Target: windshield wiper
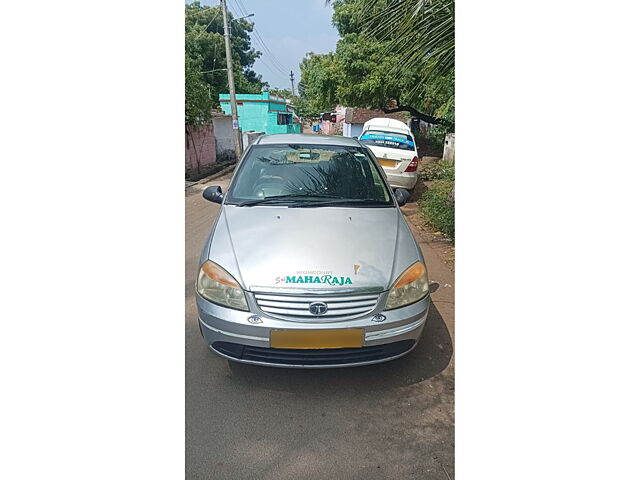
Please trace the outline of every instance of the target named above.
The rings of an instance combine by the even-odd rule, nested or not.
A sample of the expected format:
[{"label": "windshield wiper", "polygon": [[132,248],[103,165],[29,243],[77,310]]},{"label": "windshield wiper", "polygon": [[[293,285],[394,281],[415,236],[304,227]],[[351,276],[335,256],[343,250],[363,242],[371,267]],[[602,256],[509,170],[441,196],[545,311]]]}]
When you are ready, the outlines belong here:
[{"label": "windshield wiper", "polygon": [[259,199],[248,200],[238,203],[237,206],[251,206],[263,204],[276,204],[280,203],[284,204],[297,203],[302,203],[306,204],[310,198],[332,198],[339,199],[340,197],[329,195],[310,195],[288,194],[286,195],[280,195],[270,196]]},{"label": "windshield wiper", "polygon": [[348,206],[352,205],[357,206],[393,206],[392,203],[387,201],[374,199],[352,199],[336,198],[335,200],[331,200],[315,202],[311,202],[302,204],[296,206],[300,208],[323,206]]}]

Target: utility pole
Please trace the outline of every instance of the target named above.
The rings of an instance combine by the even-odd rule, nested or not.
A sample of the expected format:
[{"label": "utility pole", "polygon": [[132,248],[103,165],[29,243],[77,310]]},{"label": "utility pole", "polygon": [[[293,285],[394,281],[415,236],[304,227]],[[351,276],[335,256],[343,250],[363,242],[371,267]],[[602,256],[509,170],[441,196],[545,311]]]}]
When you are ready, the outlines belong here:
[{"label": "utility pole", "polygon": [[235,88],[232,59],[230,42],[229,29],[227,17],[227,9],[226,0],[220,0],[223,17],[224,34],[228,79],[233,129],[233,135],[235,146],[235,151],[238,162],[241,158],[243,149],[242,144],[241,132],[239,128]]},{"label": "utility pole", "polygon": [[294,74],[292,70],[290,73],[290,77],[292,88],[292,96],[295,96],[294,83]]}]

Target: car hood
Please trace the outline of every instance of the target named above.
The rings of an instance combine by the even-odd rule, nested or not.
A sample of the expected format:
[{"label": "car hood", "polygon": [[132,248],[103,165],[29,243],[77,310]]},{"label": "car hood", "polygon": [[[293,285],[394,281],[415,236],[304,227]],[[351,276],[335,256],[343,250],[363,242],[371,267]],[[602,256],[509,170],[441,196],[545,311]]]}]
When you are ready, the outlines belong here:
[{"label": "car hood", "polygon": [[[398,268],[405,268],[422,257],[398,208],[344,208],[330,207],[308,208],[292,208],[271,206],[243,207],[224,205],[213,233],[208,257],[229,271],[245,289],[254,291],[307,290],[345,292],[366,289],[385,290],[396,277]],[[403,253],[400,263],[396,259],[399,246]]]}]

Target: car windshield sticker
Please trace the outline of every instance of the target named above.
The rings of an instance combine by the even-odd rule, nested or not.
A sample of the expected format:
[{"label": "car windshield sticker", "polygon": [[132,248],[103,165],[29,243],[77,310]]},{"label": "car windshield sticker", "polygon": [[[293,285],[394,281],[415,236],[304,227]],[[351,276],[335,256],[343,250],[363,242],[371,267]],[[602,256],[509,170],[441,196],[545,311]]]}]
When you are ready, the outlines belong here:
[{"label": "car windshield sticker", "polygon": [[294,275],[290,275],[278,276],[274,279],[276,284],[325,284],[334,286],[353,285],[352,279],[348,276],[334,276],[331,271],[299,271]]},{"label": "car windshield sticker", "polygon": [[386,144],[398,144],[402,143],[413,147],[415,146],[414,142],[409,140],[405,138],[388,135],[366,134],[359,139],[364,140],[368,139],[373,140],[377,143]]}]

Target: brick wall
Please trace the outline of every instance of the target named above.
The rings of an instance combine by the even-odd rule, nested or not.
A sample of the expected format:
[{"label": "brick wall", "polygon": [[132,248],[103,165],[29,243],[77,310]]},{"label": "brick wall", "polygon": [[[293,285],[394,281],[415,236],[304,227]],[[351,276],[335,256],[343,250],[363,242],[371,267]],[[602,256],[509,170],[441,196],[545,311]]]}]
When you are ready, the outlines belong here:
[{"label": "brick wall", "polygon": [[185,168],[187,172],[196,172],[204,167],[209,166],[216,163],[216,149],[213,125],[210,124],[206,125],[185,125]]}]

